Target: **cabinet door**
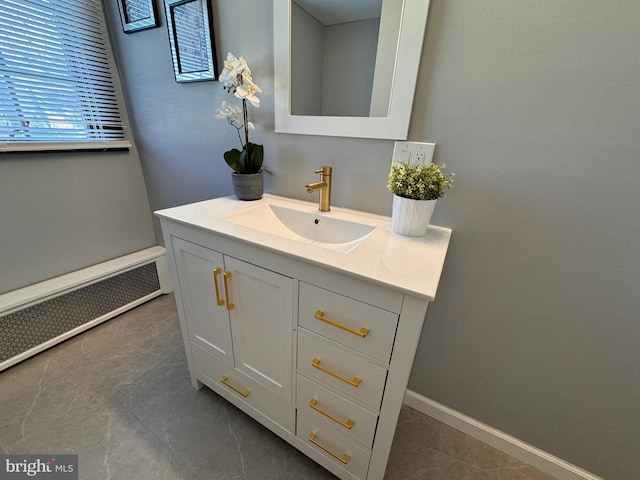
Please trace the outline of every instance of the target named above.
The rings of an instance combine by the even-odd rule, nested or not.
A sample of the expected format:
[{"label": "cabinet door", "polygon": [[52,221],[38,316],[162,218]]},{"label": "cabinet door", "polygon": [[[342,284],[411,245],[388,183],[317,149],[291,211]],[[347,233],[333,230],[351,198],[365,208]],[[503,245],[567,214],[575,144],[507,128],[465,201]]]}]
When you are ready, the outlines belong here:
[{"label": "cabinet door", "polygon": [[[177,270],[181,296],[190,340],[201,347],[206,351],[233,366],[233,354],[228,311],[224,305],[218,305],[215,286],[214,271],[217,268],[223,269],[223,256],[219,253],[181,239],[173,238],[172,244]],[[224,299],[222,272],[217,277],[220,298]]]},{"label": "cabinet door", "polygon": [[230,296],[235,306],[230,312],[235,364],[237,368],[269,389],[282,396],[283,400],[291,401],[292,392],[292,355],[293,315],[293,279],[230,257],[225,257],[225,270],[232,273],[230,281]]}]

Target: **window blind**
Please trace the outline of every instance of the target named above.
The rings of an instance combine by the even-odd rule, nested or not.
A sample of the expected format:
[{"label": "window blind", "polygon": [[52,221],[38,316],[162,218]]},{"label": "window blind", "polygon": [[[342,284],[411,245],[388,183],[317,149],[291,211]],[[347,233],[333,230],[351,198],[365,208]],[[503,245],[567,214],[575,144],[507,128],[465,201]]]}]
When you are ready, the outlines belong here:
[{"label": "window blind", "polygon": [[122,147],[129,146],[120,114],[111,68],[111,57],[102,8],[99,0],[0,0],[0,151],[79,149]]}]

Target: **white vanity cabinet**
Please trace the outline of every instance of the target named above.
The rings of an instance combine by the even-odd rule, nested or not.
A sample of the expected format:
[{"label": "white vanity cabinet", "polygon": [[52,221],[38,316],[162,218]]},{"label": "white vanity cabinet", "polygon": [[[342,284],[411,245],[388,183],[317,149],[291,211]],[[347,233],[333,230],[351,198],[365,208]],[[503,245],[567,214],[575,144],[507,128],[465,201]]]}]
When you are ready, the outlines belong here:
[{"label": "white vanity cabinet", "polygon": [[[389,232],[389,218],[368,216],[377,229],[368,240],[348,254],[330,252],[233,225],[220,218],[235,210],[251,206],[228,197],[156,212],[161,219],[165,243],[170,254],[170,265],[192,383],[198,389],[203,383],[342,479],[382,480],[429,300],[435,293],[451,231],[435,227],[420,240],[397,237]],[[268,202],[294,202],[267,195],[252,205]]]},{"label": "white vanity cabinet", "polygon": [[203,375],[209,387],[213,383],[230,391],[289,431],[293,432],[294,420],[291,410],[281,406],[292,404],[292,343],[294,310],[293,301],[293,279],[269,271],[179,238],[173,238],[171,247],[175,264],[178,284],[176,290],[180,294],[184,315],[184,321],[192,354],[192,376],[195,382]]}]

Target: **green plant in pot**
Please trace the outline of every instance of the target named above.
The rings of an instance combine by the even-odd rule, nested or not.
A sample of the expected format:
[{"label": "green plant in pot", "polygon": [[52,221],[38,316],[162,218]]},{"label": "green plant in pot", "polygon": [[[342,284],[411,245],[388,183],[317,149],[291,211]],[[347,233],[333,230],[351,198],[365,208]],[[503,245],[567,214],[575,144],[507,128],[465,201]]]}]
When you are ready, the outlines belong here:
[{"label": "green plant in pot", "polygon": [[441,171],[447,166],[430,163],[425,165],[399,161],[393,163],[389,175],[387,187],[394,194],[392,214],[392,230],[397,233],[409,236],[421,236],[426,234],[432,213],[437,199],[446,197],[446,189],[450,189],[454,180],[455,173],[446,175]]},{"label": "green plant in pot", "polygon": [[234,148],[225,152],[224,157],[225,161],[233,170],[232,179],[236,196],[242,200],[255,200],[261,198],[263,193],[263,165],[264,152],[263,145],[256,144],[249,141],[249,130],[254,130],[254,126],[248,119],[248,102],[256,108],[261,105],[257,94],[262,92],[259,86],[254,83],[249,67],[243,57],[235,57],[230,51],[224,63],[224,68],[219,77],[219,81],[223,84],[223,89],[242,101],[242,108],[224,101],[221,107],[216,110],[216,118],[225,120],[236,129],[241,148]]}]

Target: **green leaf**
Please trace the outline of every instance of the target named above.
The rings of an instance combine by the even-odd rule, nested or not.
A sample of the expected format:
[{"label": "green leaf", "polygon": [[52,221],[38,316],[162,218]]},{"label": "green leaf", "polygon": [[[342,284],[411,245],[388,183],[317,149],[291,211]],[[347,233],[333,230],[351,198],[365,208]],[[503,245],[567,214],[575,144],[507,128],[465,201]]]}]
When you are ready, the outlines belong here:
[{"label": "green leaf", "polygon": [[247,173],[246,169],[247,163],[247,153],[245,149],[243,149],[240,153],[238,161],[238,168],[237,173],[241,173],[242,174]]},{"label": "green leaf", "polygon": [[237,149],[230,150],[224,153],[225,162],[237,173],[241,174],[250,173],[258,173],[262,168],[264,153],[263,145],[248,143],[248,149],[244,149],[241,151]]},{"label": "green leaf", "polygon": [[232,149],[224,153],[224,157],[225,161],[234,172],[239,173],[245,173],[240,171],[241,168],[240,161],[241,154],[244,153],[244,149],[242,152],[237,149]]},{"label": "green leaf", "polygon": [[245,173],[255,173],[259,172],[261,168],[263,163],[264,151],[263,145],[260,145],[249,142],[248,145],[248,150],[249,154],[244,166],[245,168]]}]

